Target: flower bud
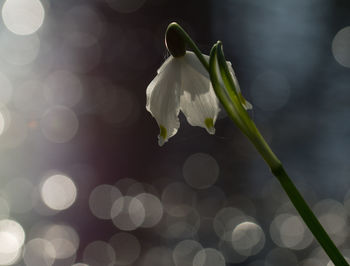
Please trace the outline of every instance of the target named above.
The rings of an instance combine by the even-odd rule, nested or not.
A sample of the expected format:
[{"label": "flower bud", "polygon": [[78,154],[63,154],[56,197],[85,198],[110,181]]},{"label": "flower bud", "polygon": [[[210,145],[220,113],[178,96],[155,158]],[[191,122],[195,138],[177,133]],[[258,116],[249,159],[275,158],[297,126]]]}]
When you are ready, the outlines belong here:
[{"label": "flower bud", "polygon": [[168,27],[165,36],[165,42],[167,49],[173,57],[181,57],[185,55],[186,53],[186,45],[185,41],[183,37],[177,29],[178,25],[177,23],[170,23]]}]

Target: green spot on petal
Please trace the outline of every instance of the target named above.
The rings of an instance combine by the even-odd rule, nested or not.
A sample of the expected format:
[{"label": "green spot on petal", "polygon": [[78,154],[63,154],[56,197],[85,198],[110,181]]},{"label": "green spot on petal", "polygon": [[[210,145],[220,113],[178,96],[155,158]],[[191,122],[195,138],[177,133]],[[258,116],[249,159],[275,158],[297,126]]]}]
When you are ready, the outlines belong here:
[{"label": "green spot on petal", "polygon": [[211,118],[206,118],[204,122],[208,131],[210,134],[214,134],[215,132],[213,119]]},{"label": "green spot on petal", "polygon": [[160,128],[160,137],[163,137],[161,138],[166,139],[167,135],[167,131],[165,127],[161,125],[159,126]]}]

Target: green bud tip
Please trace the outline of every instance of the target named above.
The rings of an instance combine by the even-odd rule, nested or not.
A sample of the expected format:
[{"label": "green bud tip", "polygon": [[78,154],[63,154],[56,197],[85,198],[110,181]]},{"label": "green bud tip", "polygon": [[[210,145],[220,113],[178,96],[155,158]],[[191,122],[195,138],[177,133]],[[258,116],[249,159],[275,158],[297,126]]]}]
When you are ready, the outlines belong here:
[{"label": "green bud tip", "polygon": [[174,23],[170,23],[166,31],[165,38],[165,43],[168,51],[169,51],[172,56],[177,57],[181,57],[185,55],[186,53],[186,43],[180,32],[181,28],[177,23],[173,22]]}]

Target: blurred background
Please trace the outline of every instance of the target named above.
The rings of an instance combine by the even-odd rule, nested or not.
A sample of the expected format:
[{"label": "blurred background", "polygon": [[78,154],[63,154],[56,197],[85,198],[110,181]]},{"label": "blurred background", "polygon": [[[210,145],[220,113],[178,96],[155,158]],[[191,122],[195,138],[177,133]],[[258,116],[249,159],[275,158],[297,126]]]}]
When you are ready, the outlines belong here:
[{"label": "blurred background", "polygon": [[223,112],[219,116],[214,137],[201,128],[189,126],[184,116],[180,114],[181,126],[177,134],[161,148],[157,145],[158,125],[145,108],[145,90],[168,54],[164,46],[164,32],[170,22],[177,21],[192,37],[206,55],[217,40],[223,41],[226,56],[232,63],[244,94],[254,107],[250,114],[335,242],[346,256],[350,256],[349,216],[350,212],[350,1],[225,0],[179,1],[159,0],[2,0],[1,4],[0,53],[0,265],[37,266],[213,266],[236,265],[259,266],[333,266],[311,235],[261,158],[247,140]]}]

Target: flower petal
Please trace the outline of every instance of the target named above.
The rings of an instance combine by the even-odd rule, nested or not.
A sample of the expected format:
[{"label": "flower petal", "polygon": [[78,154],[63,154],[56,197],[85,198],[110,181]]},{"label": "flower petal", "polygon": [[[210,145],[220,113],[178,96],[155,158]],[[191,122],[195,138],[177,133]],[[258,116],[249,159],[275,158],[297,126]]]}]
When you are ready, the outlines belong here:
[{"label": "flower petal", "polygon": [[[186,53],[186,61],[184,61],[181,74],[182,84],[182,92],[180,98],[180,108],[185,115],[189,124],[193,126],[199,126],[204,128],[211,134],[215,133],[214,125],[218,114],[220,110],[218,105],[218,101],[215,93],[211,85],[208,73],[196,57],[187,57]],[[190,60],[191,64],[187,64]],[[196,65],[196,69],[192,67]],[[199,63],[195,62],[193,61],[198,61]]]},{"label": "flower petal", "polygon": [[160,133],[158,137],[158,142],[161,147],[169,138],[176,134],[179,127],[179,121],[178,117],[179,111],[179,99],[180,77],[180,62],[173,58],[165,62],[166,64],[157,76],[152,81],[147,88],[146,93],[147,99],[146,108],[156,120],[160,128]]},{"label": "flower petal", "polygon": [[[186,66],[191,68],[195,71],[199,73],[205,77],[208,77],[209,79],[209,74],[197,57],[194,52],[188,51],[186,51],[186,53],[184,57],[183,58],[184,63],[185,61]],[[209,63],[209,56],[203,54],[203,56]]]},{"label": "flower petal", "polygon": [[157,71],[158,74],[163,71],[166,67],[174,58],[174,57],[170,55],[159,68]]}]

